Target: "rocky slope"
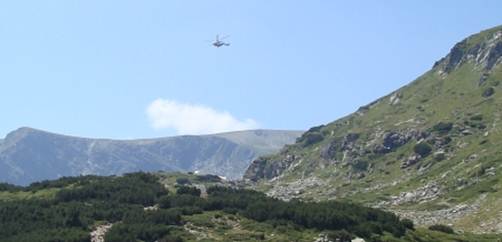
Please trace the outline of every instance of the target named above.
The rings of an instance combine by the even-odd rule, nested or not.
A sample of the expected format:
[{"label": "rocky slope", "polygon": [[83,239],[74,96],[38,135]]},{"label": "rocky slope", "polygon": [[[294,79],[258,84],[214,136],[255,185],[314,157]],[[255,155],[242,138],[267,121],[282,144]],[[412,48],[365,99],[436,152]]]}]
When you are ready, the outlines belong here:
[{"label": "rocky slope", "polygon": [[422,224],[440,223],[453,224],[459,228],[479,232],[502,232],[502,123],[502,25],[469,37],[454,46],[448,55],[435,63],[432,69],[409,84],[361,108],[351,115],[328,124],[312,128],[298,139],[296,144],[287,146],[278,154],[259,158],[252,163],[245,175],[246,180],[257,182],[256,188],[266,190],[271,195],[285,199],[298,198],[319,200],[341,198],[395,211]]},{"label": "rocky slope", "polygon": [[170,171],[199,171],[203,173],[211,173],[234,179],[241,178],[243,173],[251,161],[260,155],[273,153],[280,149],[284,144],[291,143],[302,133],[294,131],[255,130],[202,136],[183,136],[153,139],[135,140],[123,140],[91,139],[60,135],[29,128],[21,128],[8,134],[0,145],[0,182],[6,182],[25,185],[35,181],[46,179],[52,179],[63,176],[73,176],[85,174],[110,175],[142,170],[147,171],[165,170]]}]

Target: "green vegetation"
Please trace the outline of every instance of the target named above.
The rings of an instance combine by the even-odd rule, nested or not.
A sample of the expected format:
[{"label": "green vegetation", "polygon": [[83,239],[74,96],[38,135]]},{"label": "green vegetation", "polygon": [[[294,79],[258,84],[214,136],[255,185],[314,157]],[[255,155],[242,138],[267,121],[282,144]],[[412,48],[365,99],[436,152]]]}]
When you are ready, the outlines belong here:
[{"label": "green vegetation", "polygon": [[439,122],[439,123],[433,126],[433,130],[442,134],[446,134],[447,133],[452,129],[453,125],[453,123],[449,122]]},{"label": "green vegetation", "polygon": [[362,160],[359,160],[355,161],[352,165],[353,169],[356,171],[366,171],[368,169],[369,165],[368,161]]},{"label": "green vegetation", "polygon": [[176,179],[176,183],[179,185],[190,185],[191,183],[189,179],[185,177],[181,177]]},{"label": "green vegetation", "polygon": [[302,135],[297,141],[303,143],[303,146],[309,146],[313,144],[317,143],[323,140],[323,136],[321,133],[317,132],[313,132],[309,131]]},{"label": "green vegetation", "polygon": [[[168,192],[159,181],[162,176],[143,173],[134,173],[116,177],[104,177],[88,176],[71,179],[64,178],[56,181],[49,181],[24,188],[2,184],[4,192],[15,193],[21,190],[25,192],[39,192],[56,188],[59,189],[52,198],[31,198],[0,202],[0,236],[3,241],[90,241],[90,231],[96,226],[105,223],[114,223],[105,236],[106,241],[187,241],[194,240],[199,232],[218,240],[231,241],[239,240],[252,241],[256,240],[279,241],[308,241],[320,234],[343,241],[356,237],[362,237],[376,242],[380,238],[403,238],[413,231],[413,223],[408,220],[401,220],[396,216],[387,212],[354,204],[334,201],[316,203],[296,201],[287,202],[268,197],[261,192],[218,186],[209,187],[205,198],[200,197],[201,191],[195,187],[177,185],[176,192]],[[145,208],[156,205],[150,209]]]},{"label": "green vegetation", "polygon": [[332,201],[317,203],[306,203],[298,201],[286,202],[267,197],[261,193],[253,191],[219,187],[213,187],[208,190],[209,196],[204,206],[204,210],[234,209],[247,218],[262,222],[263,221],[268,221],[276,223],[293,223],[308,228],[312,228],[322,230],[340,230],[344,229],[360,237],[368,238],[375,234],[390,233],[399,238],[404,235],[407,227],[400,221],[398,217],[392,214],[378,210],[364,207],[357,205]]},{"label": "green vegetation", "polygon": [[439,224],[435,224],[437,225],[433,225],[429,226],[430,231],[431,230],[438,231],[450,234],[453,234],[454,232],[454,230],[450,227],[445,225]]},{"label": "green vegetation", "polygon": [[[338,198],[371,206],[380,206],[391,211],[398,211],[417,221],[434,221],[445,224],[452,224],[455,229],[477,233],[486,232],[501,233],[502,218],[498,215],[502,210],[502,165],[500,161],[502,142],[502,65],[498,62],[491,65],[470,57],[490,53],[499,59],[501,52],[493,46],[501,46],[499,34],[502,30],[500,26],[472,36],[458,44],[449,55],[439,61],[432,69],[405,86],[361,108],[352,114],[330,123],[313,128],[294,144],[287,147],[277,154],[259,159],[248,171],[246,178],[257,182],[256,187],[260,190],[280,197],[319,201]],[[316,135],[315,142],[307,142],[307,137]],[[455,212],[457,207],[469,208],[465,211]],[[352,139],[350,134],[358,134],[358,139]],[[417,194],[424,194],[427,196],[413,196]]]},{"label": "green vegetation", "polygon": [[[369,241],[495,241],[492,236],[456,235],[447,235],[450,231],[439,227],[432,230],[415,229],[413,223],[408,219],[403,220],[391,213],[350,203],[334,201],[318,202],[304,202],[296,200],[288,202],[268,197],[260,192],[213,185],[207,189],[207,197],[200,197],[201,191],[195,187],[176,184],[176,178],[185,177],[193,184],[202,185],[195,180],[207,181],[208,177],[198,178],[194,175],[174,175],[170,177],[165,174],[156,175],[143,173],[134,173],[116,177],[104,177],[88,176],[71,179],[67,178],[35,184],[25,188],[2,184],[3,193],[42,193],[49,190],[55,195],[50,197],[18,197],[12,196],[14,200],[0,200],[0,238],[5,242],[22,241],[49,242],[57,241],[84,242],[90,241],[90,232],[101,224],[113,224],[104,237],[106,242],[195,241],[201,239],[205,241],[311,241],[320,236],[341,241],[349,241],[355,237],[361,237]],[[165,179],[172,180],[171,186],[176,187],[171,193],[159,182]],[[446,238],[439,240],[433,238]]]},{"label": "green vegetation", "polygon": [[180,195],[185,194],[193,196],[198,197],[201,195],[201,191],[198,189],[194,187],[188,186],[179,186],[177,190],[177,194]]},{"label": "green vegetation", "polygon": [[493,87],[489,87],[485,89],[482,94],[483,97],[488,97],[492,96],[495,92],[495,89]]},{"label": "green vegetation", "polygon": [[143,205],[152,204],[160,196],[167,194],[155,177],[144,173],[136,173],[118,177],[102,177],[90,176],[74,178],[65,178],[54,181],[47,181],[40,183],[35,183],[25,188],[16,187],[10,191],[15,193],[19,190],[36,193],[55,188],[61,188],[52,199],[43,199],[35,197],[28,199],[20,199],[0,202],[0,238],[4,241],[89,241],[89,231],[97,221],[107,221],[114,222],[122,220],[126,213],[136,210],[143,210]]},{"label": "green vegetation", "polygon": [[422,142],[424,143],[419,143],[414,146],[414,148],[413,148],[415,153],[421,155],[422,157],[426,157],[427,156],[431,153],[432,149],[432,148],[429,144]]}]

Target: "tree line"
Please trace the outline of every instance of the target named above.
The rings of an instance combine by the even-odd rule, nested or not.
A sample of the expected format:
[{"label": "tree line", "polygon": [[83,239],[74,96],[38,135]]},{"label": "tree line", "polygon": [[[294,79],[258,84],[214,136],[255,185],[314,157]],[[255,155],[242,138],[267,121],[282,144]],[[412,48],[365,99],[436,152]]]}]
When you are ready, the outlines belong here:
[{"label": "tree line", "polygon": [[[18,187],[4,184],[0,186],[1,191],[29,191],[34,192],[49,188],[59,188],[53,199],[33,199],[0,202],[0,238],[4,241],[57,241],[82,242],[90,240],[89,233],[98,224],[103,221],[115,224],[104,237],[107,242],[164,241],[180,241],[187,232],[183,230],[184,216],[202,213],[206,211],[220,211],[239,215],[260,222],[276,225],[292,225],[325,231],[343,240],[355,236],[371,239],[375,235],[390,233],[397,237],[403,236],[407,229],[414,229],[410,220],[403,220],[391,213],[350,203],[333,201],[313,203],[295,200],[287,202],[268,197],[264,194],[256,191],[217,186],[207,188],[208,198],[200,198],[200,190],[194,187],[185,185],[178,187],[176,192],[171,194],[158,181],[158,176],[146,173],[134,173],[120,176],[105,177],[89,176],[74,178],[64,178],[54,181],[47,181],[33,184],[27,187]],[[158,206],[153,210],[146,210],[147,206]]]}]

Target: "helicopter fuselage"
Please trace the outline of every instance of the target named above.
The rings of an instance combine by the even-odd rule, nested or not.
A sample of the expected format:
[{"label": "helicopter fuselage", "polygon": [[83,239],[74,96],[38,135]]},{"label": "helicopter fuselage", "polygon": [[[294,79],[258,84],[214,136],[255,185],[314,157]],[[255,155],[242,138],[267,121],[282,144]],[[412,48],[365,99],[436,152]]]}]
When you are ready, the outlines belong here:
[{"label": "helicopter fuselage", "polygon": [[218,48],[224,46],[228,46],[231,44],[227,43],[226,43],[222,41],[217,41],[213,43],[213,47],[214,46]]}]

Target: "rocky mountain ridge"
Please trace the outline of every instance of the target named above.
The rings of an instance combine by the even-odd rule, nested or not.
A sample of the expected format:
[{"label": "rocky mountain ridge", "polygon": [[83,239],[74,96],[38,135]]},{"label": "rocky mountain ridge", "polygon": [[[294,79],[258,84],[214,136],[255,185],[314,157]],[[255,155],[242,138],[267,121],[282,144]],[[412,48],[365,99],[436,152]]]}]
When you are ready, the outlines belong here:
[{"label": "rocky mountain ridge", "polygon": [[[395,211],[420,223],[441,222],[477,232],[502,232],[500,217],[495,215],[502,212],[502,150],[502,131],[500,122],[502,117],[502,97],[500,84],[502,80],[502,25],[471,36],[455,45],[447,56],[435,63],[432,69],[409,84],[359,109],[354,113],[331,123],[312,128],[301,136],[294,145],[287,145],[279,154],[257,158],[245,173],[245,179],[256,182],[255,186],[271,195],[285,199],[295,198],[320,200],[333,199],[346,199]],[[484,221],[485,227],[480,225],[479,221]]]},{"label": "rocky mountain ridge", "polygon": [[198,136],[181,136],[152,139],[128,140],[93,139],[60,135],[30,128],[21,128],[8,134],[0,145],[0,181],[25,185],[35,181],[47,179],[53,179],[63,176],[74,176],[91,174],[102,175],[110,175],[136,171],[195,171],[220,175],[232,179],[239,179],[251,161],[260,155],[276,152],[282,145],[294,142],[295,138],[302,133],[298,131],[257,130]]}]

